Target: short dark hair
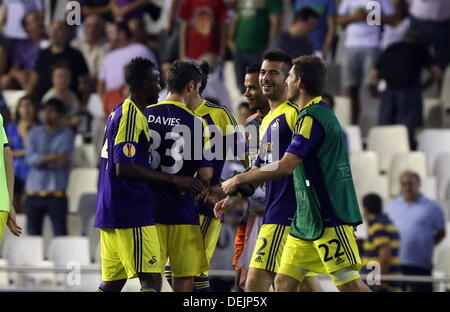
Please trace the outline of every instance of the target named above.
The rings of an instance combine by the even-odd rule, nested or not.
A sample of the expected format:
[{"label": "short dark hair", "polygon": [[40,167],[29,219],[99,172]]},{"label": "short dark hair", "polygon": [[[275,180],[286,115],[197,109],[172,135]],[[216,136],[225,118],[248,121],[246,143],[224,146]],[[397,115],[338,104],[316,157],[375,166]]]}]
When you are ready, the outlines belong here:
[{"label": "short dark hair", "polygon": [[292,57],[288,55],[285,51],[278,49],[273,49],[275,50],[270,50],[264,53],[263,58],[263,60],[274,61],[282,62],[288,67],[287,72],[289,71],[292,66]]},{"label": "short dark hair", "polygon": [[182,92],[186,85],[191,81],[197,83],[201,82],[203,77],[201,69],[199,65],[195,61],[185,60],[177,60],[170,67],[167,81],[167,85],[169,92]]},{"label": "short dark hair", "polygon": [[200,85],[199,93],[202,94],[205,89],[207,85],[208,77],[210,71],[210,67],[208,62],[204,60],[200,63],[200,65],[199,66],[201,70],[202,74],[201,87]]},{"label": "short dark hair", "polygon": [[66,111],[64,103],[60,100],[58,98],[52,97],[43,104],[43,107],[44,109],[50,107],[54,108],[58,113],[62,115],[65,114]]},{"label": "short dark hair", "polygon": [[115,23],[117,27],[119,33],[121,31],[125,32],[127,38],[131,38],[132,36],[132,35],[131,31],[126,22],[119,22]]},{"label": "short dark hair", "polygon": [[256,64],[252,64],[246,67],[246,74],[252,74],[259,73],[261,68],[261,63],[254,63]]},{"label": "short dark hair", "polygon": [[293,23],[295,23],[299,21],[306,21],[310,19],[311,18],[317,19],[319,18],[319,14],[316,11],[309,7],[305,7],[300,10],[296,12],[294,16]]},{"label": "short dark hair", "polygon": [[125,70],[125,82],[129,85],[131,90],[142,89],[142,83],[145,79],[149,78],[151,73],[156,67],[154,63],[148,59],[141,57],[135,57],[126,65]]},{"label": "short dark hair", "polygon": [[362,200],[363,207],[373,214],[378,214],[382,213],[383,209],[382,208],[382,200],[380,196],[374,193],[370,193],[372,194],[365,195]]},{"label": "short dark hair", "polygon": [[306,55],[295,59],[293,63],[294,69],[295,74],[301,79],[304,84],[305,91],[309,93],[310,95],[317,96],[321,95],[325,87],[327,79],[327,68],[325,64],[321,58],[317,56],[313,55]]}]

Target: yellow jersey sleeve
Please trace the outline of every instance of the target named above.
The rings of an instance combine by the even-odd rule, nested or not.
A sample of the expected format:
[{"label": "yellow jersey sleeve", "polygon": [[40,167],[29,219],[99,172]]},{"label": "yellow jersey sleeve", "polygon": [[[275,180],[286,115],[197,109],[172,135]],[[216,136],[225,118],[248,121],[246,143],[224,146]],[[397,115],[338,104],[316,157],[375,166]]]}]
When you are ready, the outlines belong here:
[{"label": "yellow jersey sleeve", "polygon": [[311,133],[313,125],[313,118],[310,116],[306,116],[302,118],[298,123],[295,130],[295,134],[299,134],[303,136],[304,138],[309,139],[311,138]]},{"label": "yellow jersey sleeve", "polygon": [[290,102],[287,102],[288,106],[286,106],[286,114],[285,112],[286,121],[291,131],[294,133],[298,117],[298,107],[294,104]]},{"label": "yellow jersey sleeve", "polygon": [[142,131],[145,131],[148,140],[150,138],[149,136],[148,125],[143,115],[136,107],[126,100],[122,107],[122,114],[121,118],[119,122],[119,127],[115,139],[114,146],[126,142],[131,142],[138,143],[139,137]]}]

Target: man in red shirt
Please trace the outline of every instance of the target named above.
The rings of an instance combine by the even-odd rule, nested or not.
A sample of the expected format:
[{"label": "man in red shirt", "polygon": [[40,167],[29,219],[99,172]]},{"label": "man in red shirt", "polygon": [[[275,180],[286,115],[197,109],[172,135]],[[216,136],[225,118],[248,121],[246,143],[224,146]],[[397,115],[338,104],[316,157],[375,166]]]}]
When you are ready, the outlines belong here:
[{"label": "man in red shirt", "polygon": [[181,21],[180,25],[179,46],[179,54],[180,58],[187,57],[194,59],[198,59],[207,53],[210,53],[223,58],[225,53],[225,20],[227,16],[227,8],[223,0],[182,0],[180,5],[179,16]]}]

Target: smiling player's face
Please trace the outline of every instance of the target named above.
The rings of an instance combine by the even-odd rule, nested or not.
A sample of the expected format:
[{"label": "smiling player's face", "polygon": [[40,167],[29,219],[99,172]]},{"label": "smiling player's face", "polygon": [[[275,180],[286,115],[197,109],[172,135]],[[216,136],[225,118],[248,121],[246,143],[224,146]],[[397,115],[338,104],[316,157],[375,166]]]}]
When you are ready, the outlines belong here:
[{"label": "smiling player's face", "polygon": [[259,78],[260,85],[262,89],[263,94],[269,99],[275,101],[280,99],[283,95],[285,91],[286,85],[286,75],[283,69],[284,63],[277,61],[272,61],[264,60],[261,67]]}]

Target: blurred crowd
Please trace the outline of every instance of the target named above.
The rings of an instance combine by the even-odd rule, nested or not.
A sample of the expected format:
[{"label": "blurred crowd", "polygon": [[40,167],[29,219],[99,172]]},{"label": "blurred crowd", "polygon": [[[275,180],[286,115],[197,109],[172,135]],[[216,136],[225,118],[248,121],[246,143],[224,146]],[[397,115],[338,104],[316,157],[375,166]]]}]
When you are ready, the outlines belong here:
[{"label": "blurred crowd", "polygon": [[[450,6],[447,0],[378,0],[375,6],[368,0],[99,0],[81,0],[81,25],[68,25],[66,1],[46,0],[2,0],[1,4],[0,67],[0,90],[24,90],[26,95],[20,98],[11,112],[0,92],[0,111],[5,120],[6,130],[15,156],[16,188],[15,207],[19,212],[27,211],[29,234],[41,235],[44,214],[50,215],[56,236],[67,234],[67,206],[66,191],[75,137],[79,137],[85,143],[96,143],[96,129],[103,127],[104,117],[129,94],[123,78],[124,66],[133,58],[139,56],[150,59],[159,67],[163,86],[159,99],[165,99],[168,91],[164,86],[170,64],[179,57],[205,60],[210,64],[211,72],[207,88],[202,95],[210,101],[228,107],[243,121],[252,114],[247,104],[236,100],[224,76],[224,63],[232,60],[234,71],[233,83],[240,94],[245,93],[244,78],[247,66],[260,62],[262,54],[269,48],[283,49],[293,57],[310,54],[320,55],[330,66],[340,62],[340,74],[329,81],[327,91],[334,97],[333,84],[342,85],[342,93],[349,97],[351,105],[351,124],[361,123],[361,91],[367,89],[371,97],[380,101],[377,124],[403,124],[407,127],[411,146],[415,146],[416,131],[422,127],[422,94],[425,88],[434,85],[441,90],[445,70],[450,60]],[[342,54],[338,61],[337,53],[340,47]]]}]

